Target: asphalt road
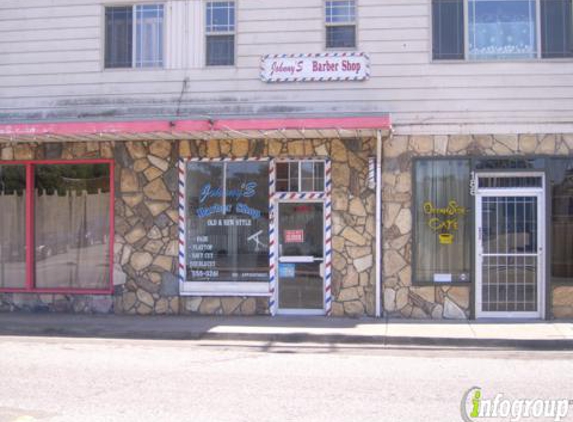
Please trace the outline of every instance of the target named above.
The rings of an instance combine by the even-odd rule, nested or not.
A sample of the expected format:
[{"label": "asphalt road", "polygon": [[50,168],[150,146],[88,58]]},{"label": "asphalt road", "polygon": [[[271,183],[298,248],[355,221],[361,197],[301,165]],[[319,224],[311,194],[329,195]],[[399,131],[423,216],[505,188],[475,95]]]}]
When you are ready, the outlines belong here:
[{"label": "asphalt road", "polygon": [[[337,345],[238,343],[205,342],[1,337],[0,342],[0,422],[63,421],[179,421],[330,421],[437,421],[444,422],[461,421],[460,404],[463,393],[473,386],[480,386],[485,397],[501,393],[516,398],[573,398],[573,353],[557,352],[403,349],[382,349],[374,347]],[[573,421],[573,404],[566,420]]]}]

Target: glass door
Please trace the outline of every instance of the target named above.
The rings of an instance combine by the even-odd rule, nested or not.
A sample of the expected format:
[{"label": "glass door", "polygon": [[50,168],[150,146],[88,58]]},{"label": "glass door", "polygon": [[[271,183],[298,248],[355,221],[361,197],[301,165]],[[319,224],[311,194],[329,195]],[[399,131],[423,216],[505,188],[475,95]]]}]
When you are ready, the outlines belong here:
[{"label": "glass door", "polygon": [[543,195],[539,191],[515,188],[496,191],[492,189],[478,193],[476,198],[477,206],[477,257],[476,316],[481,317],[509,317],[513,318],[528,317],[542,317],[544,276],[543,265],[543,207]]},{"label": "glass door", "polygon": [[280,202],[278,208],[279,221],[278,228],[279,235],[278,294],[279,313],[308,314],[324,314],[324,206],[322,202]]}]

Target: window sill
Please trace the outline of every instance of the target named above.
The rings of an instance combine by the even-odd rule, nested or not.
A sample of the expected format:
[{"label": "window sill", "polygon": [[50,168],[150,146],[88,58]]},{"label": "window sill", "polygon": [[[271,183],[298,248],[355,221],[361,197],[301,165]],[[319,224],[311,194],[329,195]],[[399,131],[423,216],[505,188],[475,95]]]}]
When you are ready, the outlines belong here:
[{"label": "window sill", "polygon": [[433,59],[429,60],[431,64],[446,64],[450,65],[455,64],[499,64],[507,64],[514,63],[518,64],[529,63],[573,63],[573,57],[569,58],[546,58],[524,59],[511,59],[513,60],[505,59],[495,60],[491,59],[485,60],[452,59],[437,60]]},{"label": "window sill", "polygon": [[359,50],[357,46],[353,47],[325,47],[325,51],[329,53],[333,53],[338,51],[349,52],[359,52]]},{"label": "window sill", "polygon": [[188,282],[180,282],[180,295],[183,296],[271,296],[269,282]]},{"label": "window sill", "polygon": [[167,70],[167,68],[163,66],[159,67],[138,67],[106,68],[102,68],[102,71],[107,73],[108,72],[121,72],[142,71],[162,71]]},{"label": "window sill", "polygon": [[8,288],[0,288],[0,294],[14,293],[39,294],[59,294],[82,295],[112,295],[115,289],[97,290],[65,288],[42,289]]},{"label": "window sill", "polygon": [[442,286],[446,287],[455,286],[455,287],[464,286],[471,287],[474,283],[470,280],[468,281],[443,282],[421,281],[412,281],[412,286],[415,287],[442,287]]}]

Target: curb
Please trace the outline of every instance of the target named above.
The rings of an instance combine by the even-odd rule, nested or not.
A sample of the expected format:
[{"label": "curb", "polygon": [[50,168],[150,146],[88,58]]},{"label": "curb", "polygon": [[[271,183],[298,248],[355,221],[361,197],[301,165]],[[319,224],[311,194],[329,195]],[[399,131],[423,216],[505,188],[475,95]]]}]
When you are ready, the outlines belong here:
[{"label": "curb", "polygon": [[139,330],[119,330],[97,329],[54,327],[35,328],[31,327],[10,329],[3,326],[0,330],[0,336],[14,336],[84,338],[147,340],[197,341],[202,340],[244,342],[252,341],[272,343],[289,343],[293,344],[302,343],[365,345],[372,345],[382,347],[427,347],[432,348],[501,349],[551,351],[573,351],[573,340],[563,339],[494,339],[431,337],[415,337],[375,335],[317,334],[303,332],[285,333],[241,333],[209,332]]}]

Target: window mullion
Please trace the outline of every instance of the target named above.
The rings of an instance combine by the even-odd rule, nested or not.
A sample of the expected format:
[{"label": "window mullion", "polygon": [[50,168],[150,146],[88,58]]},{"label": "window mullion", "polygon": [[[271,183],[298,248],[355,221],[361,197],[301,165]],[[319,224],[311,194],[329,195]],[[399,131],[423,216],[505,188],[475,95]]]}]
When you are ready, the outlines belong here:
[{"label": "window mullion", "polygon": [[137,50],[137,7],[135,4],[132,8],[132,66],[130,67],[134,68],[138,66],[136,64]]},{"label": "window mullion", "polygon": [[464,60],[469,60],[469,23],[469,0],[463,0],[463,4],[464,26]]},{"label": "window mullion", "polygon": [[536,17],[535,21],[536,29],[535,27],[536,41],[536,58],[541,60],[542,56],[542,41],[541,32],[542,28],[541,23],[541,0],[536,0],[535,5]]}]

